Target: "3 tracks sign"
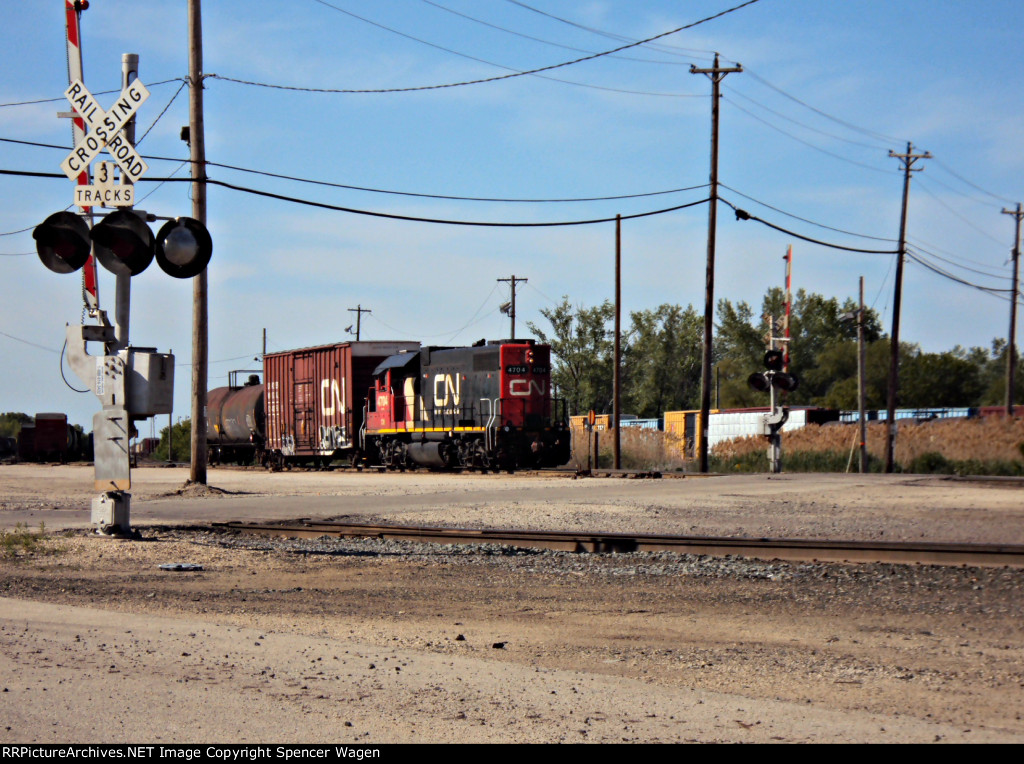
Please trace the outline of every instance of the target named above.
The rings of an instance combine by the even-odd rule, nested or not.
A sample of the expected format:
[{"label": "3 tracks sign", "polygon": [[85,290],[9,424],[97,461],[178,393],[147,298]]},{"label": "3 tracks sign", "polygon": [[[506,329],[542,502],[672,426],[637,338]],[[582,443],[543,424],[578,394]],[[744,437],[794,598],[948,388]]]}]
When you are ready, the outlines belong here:
[{"label": "3 tracks sign", "polygon": [[121,184],[113,184],[113,164],[105,162],[99,166],[95,185],[80,185],[75,188],[75,205],[81,207],[97,205],[108,207],[124,207],[134,205],[134,183],[148,170],[148,166],[121,131],[149,95],[149,91],[137,78],[125,88],[109,110],[105,110],[79,79],[72,82],[64,94],[77,114],[89,127],[89,131],[78,143],[61,164],[61,168],[71,180],[75,180],[105,148],[121,169]]}]

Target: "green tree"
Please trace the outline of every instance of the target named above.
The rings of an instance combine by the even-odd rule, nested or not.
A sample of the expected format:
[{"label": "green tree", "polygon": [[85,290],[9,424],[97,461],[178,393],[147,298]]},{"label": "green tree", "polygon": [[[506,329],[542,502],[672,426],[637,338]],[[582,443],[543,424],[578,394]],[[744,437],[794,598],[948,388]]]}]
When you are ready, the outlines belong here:
[{"label": "green tree", "polygon": [[[173,425],[171,432],[172,461],[179,462],[188,462],[191,458],[191,419],[184,419]],[[153,453],[153,458],[162,461],[168,461],[168,427],[164,427],[160,433],[160,441]]]},{"label": "green tree", "polygon": [[[1005,339],[997,338],[992,341],[991,351],[976,347],[970,350],[967,357],[981,367],[981,378],[984,389],[978,404],[1000,406],[1006,404],[1006,375],[1008,343]],[[1018,405],[1024,403],[1024,361],[1018,348],[1015,355],[1017,360],[1015,372],[1013,401]]]},{"label": "green tree", "polygon": [[656,417],[668,410],[691,409],[699,405],[701,371],[702,319],[691,306],[684,309],[677,305],[663,304],[656,309],[631,313],[631,325],[623,350],[623,404],[625,410],[643,417]]},{"label": "green tree", "polygon": [[[789,327],[789,371],[800,379],[800,387],[785,398],[790,405],[822,405],[823,399],[848,398],[852,384],[852,395],[856,398],[856,322],[851,319],[858,307],[852,298],[840,304],[838,299],[798,290],[791,307]],[[742,301],[734,306],[729,300],[720,300],[718,307],[718,330],[715,342],[715,355],[721,380],[721,407],[765,406],[765,395],[751,390],[747,384],[749,373],[763,370],[763,358],[769,336],[781,337],[785,306],[784,290],[772,287],[765,293],[759,320],[755,320],[750,306]],[[882,334],[878,314],[868,308],[865,312],[865,336],[868,343],[877,341]],[[837,384],[841,387],[831,395],[831,388]],[[774,322],[774,331],[770,331],[769,321]]]},{"label": "green tree", "polygon": [[901,359],[898,393],[898,406],[912,408],[935,407],[965,407],[977,404],[986,390],[982,374],[983,368],[973,361],[968,352],[958,347],[951,351],[940,353],[923,353],[917,346],[913,346],[909,353]]},{"label": "green tree", "polygon": [[713,383],[718,394],[712,396],[712,406],[716,408],[729,408],[759,406],[764,405],[764,395],[750,389],[747,383],[748,375],[755,371],[763,370],[762,358],[766,348],[765,339],[766,326],[755,324],[752,309],[745,301],[733,305],[730,300],[723,299],[718,302],[718,325],[713,345],[713,362],[716,368]]},{"label": "green tree", "polygon": [[0,415],[0,437],[10,437],[17,438],[24,424],[32,422],[33,418],[25,413],[17,412],[7,412]]},{"label": "green tree", "polygon": [[612,395],[614,332],[608,325],[614,318],[614,308],[608,299],[594,308],[572,307],[567,296],[563,296],[562,302],[553,308],[544,309],[540,312],[551,324],[550,336],[530,321],[526,324],[541,342],[551,345],[553,356],[552,382],[558,386],[560,396],[567,401],[570,414],[584,413],[592,409],[601,412],[609,412]]}]

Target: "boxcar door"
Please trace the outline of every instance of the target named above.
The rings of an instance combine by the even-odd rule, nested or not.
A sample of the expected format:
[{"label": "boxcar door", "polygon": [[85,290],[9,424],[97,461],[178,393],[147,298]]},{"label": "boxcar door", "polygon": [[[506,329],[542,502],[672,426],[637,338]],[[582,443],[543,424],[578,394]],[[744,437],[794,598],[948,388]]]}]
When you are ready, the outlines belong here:
[{"label": "boxcar door", "polygon": [[316,430],[314,409],[315,401],[315,394],[313,374],[314,370],[314,359],[309,353],[295,356],[294,385],[294,411],[296,450],[296,454],[308,454],[314,449],[314,435]]}]

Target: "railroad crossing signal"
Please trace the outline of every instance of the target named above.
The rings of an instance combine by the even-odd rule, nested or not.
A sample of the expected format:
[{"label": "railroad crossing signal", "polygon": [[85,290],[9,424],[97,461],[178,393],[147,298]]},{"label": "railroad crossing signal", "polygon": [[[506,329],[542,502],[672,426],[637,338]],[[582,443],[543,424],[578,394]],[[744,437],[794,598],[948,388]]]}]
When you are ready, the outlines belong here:
[{"label": "railroad crossing signal", "polygon": [[[105,111],[81,81],[76,80],[70,84],[64,95],[84,122],[89,125],[90,131],[77,143],[60,167],[71,180],[75,180],[104,148],[110,153],[122,170],[122,180],[136,181],[148,170],[148,166],[121,131],[149,95],[149,91],[137,78],[125,88],[109,111]],[[82,207],[106,202],[108,196],[112,203],[105,206],[131,206],[132,202],[125,201],[121,204],[115,204],[113,189],[124,187],[106,185],[110,179],[105,179],[99,185],[76,187],[75,204]]]},{"label": "railroad crossing signal", "polygon": [[767,392],[772,388],[788,392],[796,390],[799,385],[797,375],[783,372],[784,356],[783,351],[776,349],[771,349],[765,353],[764,358],[765,372],[754,372],[748,378],[748,383],[751,388],[760,392]]},{"label": "railroad crossing signal", "polygon": [[155,257],[162,270],[170,276],[181,279],[194,277],[204,270],[212,257],[212,239],[206,227],[193,218],[181,217],[166,222],[155,237],[146,222],[144,212],[120,209],[109,214],[90,230],[80,216],[67,211],[55,213],[34,229],[33,234],[40,259],[47,268],[61,274],[72,273],[84,265],[94,243],[96,257],[105,268],[116,275],[134,276],[144,271]]}]

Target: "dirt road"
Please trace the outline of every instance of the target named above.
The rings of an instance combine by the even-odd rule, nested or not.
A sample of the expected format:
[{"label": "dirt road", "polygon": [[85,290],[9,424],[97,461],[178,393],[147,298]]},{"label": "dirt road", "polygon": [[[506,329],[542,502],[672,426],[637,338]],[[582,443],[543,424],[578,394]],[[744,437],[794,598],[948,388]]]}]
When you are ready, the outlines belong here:
[{"label": "dirt road", "polygon": [[[714,742],[1024,742],[1024,574],[1020,571],[901,566],[797,564],[648,555],[579,555],[405,545],[372,540],[292,542],[243,539],[170,527],[203,519],[354,515],[462,525],[624,529],[763,535],[932,537],[950,540],[1024,540],[1024,491],[1003,485],[965,485],[903,476],[754,476],[656,481],[534,479],[500,476],[373,475],[212,471],[210,483],[230,493],[205,496],[196,489],[179,490],[185,477],[177,470],[136,470],[132,518],[146,540],[132,542],[54,533],[36,550],[0,558],[0,738],[14,742]],[[50,527],[87,527],[92,474],[84,468],[37,468],[0,466],[0,528],[43,521]],[[167,571],[160,564],[188,562],[203,570]]]}]

